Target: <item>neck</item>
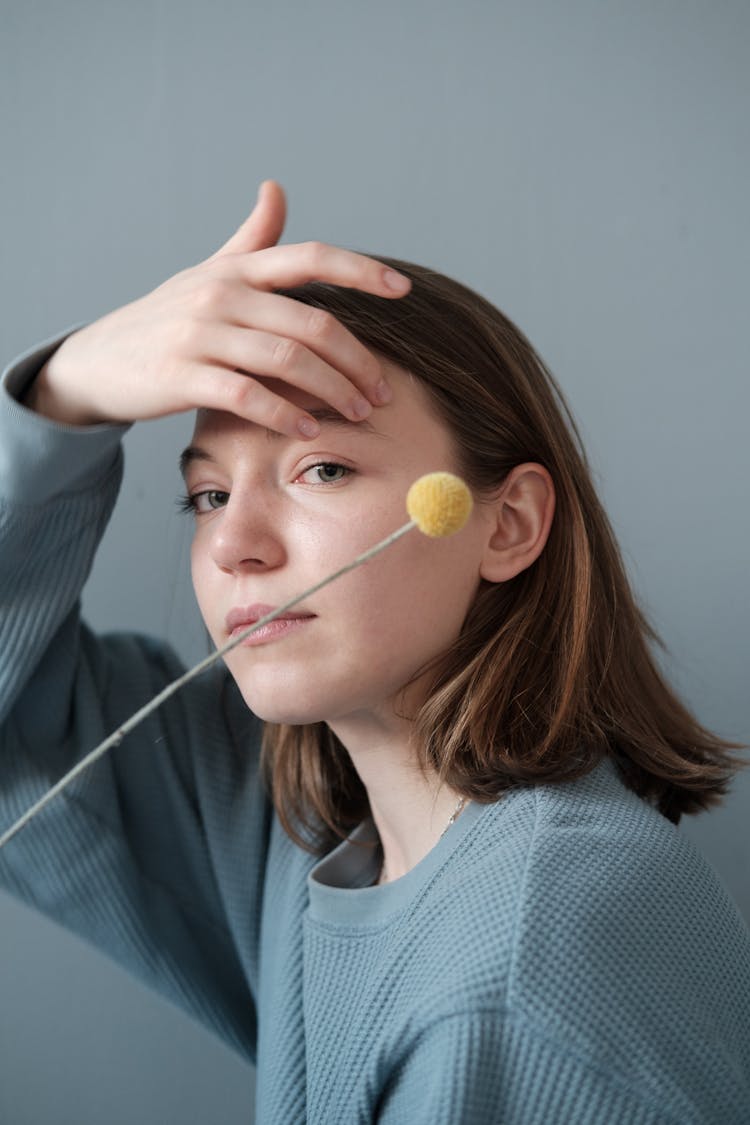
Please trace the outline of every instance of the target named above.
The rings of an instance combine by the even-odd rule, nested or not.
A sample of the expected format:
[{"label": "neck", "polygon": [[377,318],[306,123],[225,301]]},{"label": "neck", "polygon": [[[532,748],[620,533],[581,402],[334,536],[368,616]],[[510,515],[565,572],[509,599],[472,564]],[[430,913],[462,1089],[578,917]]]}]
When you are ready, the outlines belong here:
[{"label": "neck", "polygon": [[444,833],[456,809],[459,795],[447,785],[441,784],[435,772],[424,772],[419,765],[410,722],[393,716],[388,722],[360,716],[328,724],[348,751],[368,795],[372,816],[380,837],[383,853],[383,881],[392,881],[407,873],[427,855]]}]

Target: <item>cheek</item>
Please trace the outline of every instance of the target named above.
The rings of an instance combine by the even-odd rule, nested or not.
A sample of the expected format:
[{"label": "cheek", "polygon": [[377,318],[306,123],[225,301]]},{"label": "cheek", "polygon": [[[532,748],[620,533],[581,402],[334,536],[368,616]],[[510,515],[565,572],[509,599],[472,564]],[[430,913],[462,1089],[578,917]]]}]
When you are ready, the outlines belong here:
[{"label": "cheek", "polygon": [[402,540],[324,592],[334,600],[338,596],[347,603],[353,635],[366,635],[374,645],[376,659],[380,659],[377,645],[382,644],[382,659],[399,659],[400,652],[435,655],[450,644],[458,634],[480,582],[478,564],[472,555],[447,542],[439,543],[421,538]]},{"label": "cheek", "polygon": [[216,640],[213,627],[212,615],[211,578],[216,568],[210,566],[206,552],[194,537],[191,547],[190,562],[192,584],[197,603],[205,624],[213,639]]}]

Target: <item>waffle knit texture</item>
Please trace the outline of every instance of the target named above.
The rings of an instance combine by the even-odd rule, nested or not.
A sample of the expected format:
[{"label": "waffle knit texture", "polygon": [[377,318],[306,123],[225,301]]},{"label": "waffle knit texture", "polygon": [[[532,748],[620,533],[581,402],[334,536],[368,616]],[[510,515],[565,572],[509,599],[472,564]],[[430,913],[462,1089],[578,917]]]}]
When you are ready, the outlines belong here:
[{"label": "waffle knit texture", "polygon": [[[369,821],[323,859],[302,852],[281,830],[258,775],[259,726],[224,673],[207,674],[179,693],[59,797],[0,852],[0,885],[92,943],[256,1063],[258,1125],[383,1123],[387,1125],[548,1125],[552,1123],[734,1125],[750,1122],[750,941],[746,927],[714,871],[678,829],[626,788],[610,760],[576,783],[519,788],[492,805],[471,804],[423,861],[399,881],[377,887],[377,838]],[[131,635],[96,636],[78,620],[79,594],[116,495],[121,470],[120,428],[69,429],[33,416],[14,401],[53,345],[13,365],[0,398],[0,827],[6,828],[79,758],[182,669],[162,642]]]}]

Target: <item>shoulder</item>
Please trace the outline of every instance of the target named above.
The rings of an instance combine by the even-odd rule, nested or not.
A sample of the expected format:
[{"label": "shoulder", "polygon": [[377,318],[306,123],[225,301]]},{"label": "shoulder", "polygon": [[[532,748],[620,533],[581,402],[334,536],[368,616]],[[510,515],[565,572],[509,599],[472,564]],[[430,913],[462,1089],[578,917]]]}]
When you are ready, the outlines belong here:
[{"label": "shoulder", "polygon": [[464,917],[467,944],[481,960],[490,931],[502,936],[503,957],[507,958],[507,1001],[522,1005],[537,1003],[548,1012],[563,981],[575,981],[578,989],[594,988],[597,978],[612,996],[623,990],[627,976],[667,988],[679,973],[682,988],[711,989],[725,972],[750,971],[750,938],[738,911],[714,870],[686,836],[650,805],[625,787],[613,762],[605,761],[588,775],[571,783],[537,786],[511,794],[480,814],[441,874],[446,894],[454,900],[456,926]]},{"label": "shoulder", "polygon": [[[678,828],[624,786],[613,763],[605,762],[579,781],[518,791],[481,814],[443,874],[443,883],[454,906],[454,962],[444,964],[443,986],[464,1009],[490,1005],[499,1023],[524,1029],[524,1033],[607,1073],[638,1082],[657,1097],[670,1097],[697,1105],[715,1098],[736,1105],[750,1093],[750,938],[738,912],[714,871]],[[705,1058],[705,1043],[712,1043],[712,1061]]]},{"label": "shoulder", "polygon": [[[683,987],[693,979],[699,958],[710,953],[714,967],[726,949],[748,963],[748,934],[739,914],[714,870],[682,832],[650,805],[625,787],[613,763],[606,760],[588,776],[568,784],[535,788],[534,824],[528,847],[514,935],[515,966],[520,974],[542,964],[546,976],[585,968],[590,979],[596,972],[613,973],[619,981],[628,968],[655,983],[662,972],[684,970]],[[694,984],[706,976],[706,966],[700,966]]]}]

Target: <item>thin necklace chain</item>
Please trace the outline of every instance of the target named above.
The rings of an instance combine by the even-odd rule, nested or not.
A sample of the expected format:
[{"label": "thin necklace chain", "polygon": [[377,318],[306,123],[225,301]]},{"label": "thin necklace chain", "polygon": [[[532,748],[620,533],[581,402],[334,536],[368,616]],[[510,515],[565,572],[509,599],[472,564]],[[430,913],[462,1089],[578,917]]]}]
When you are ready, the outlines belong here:
[{"label": "thin necklace chain", "polygon": [[[442,839],[459,816],[467,802],[466,796],[461,796],[458,801],[448,821],[439,838]],[[384,857],[383,860],[377,882],[378,885],[388,882],[385,859]]]},{"label": "thin necklace chain", "polygon": [[454,823],[462,811],[466,803],[466,797],[461,795],[452,813],[446,826],[441,834],[441,840],[448,830]]}]

